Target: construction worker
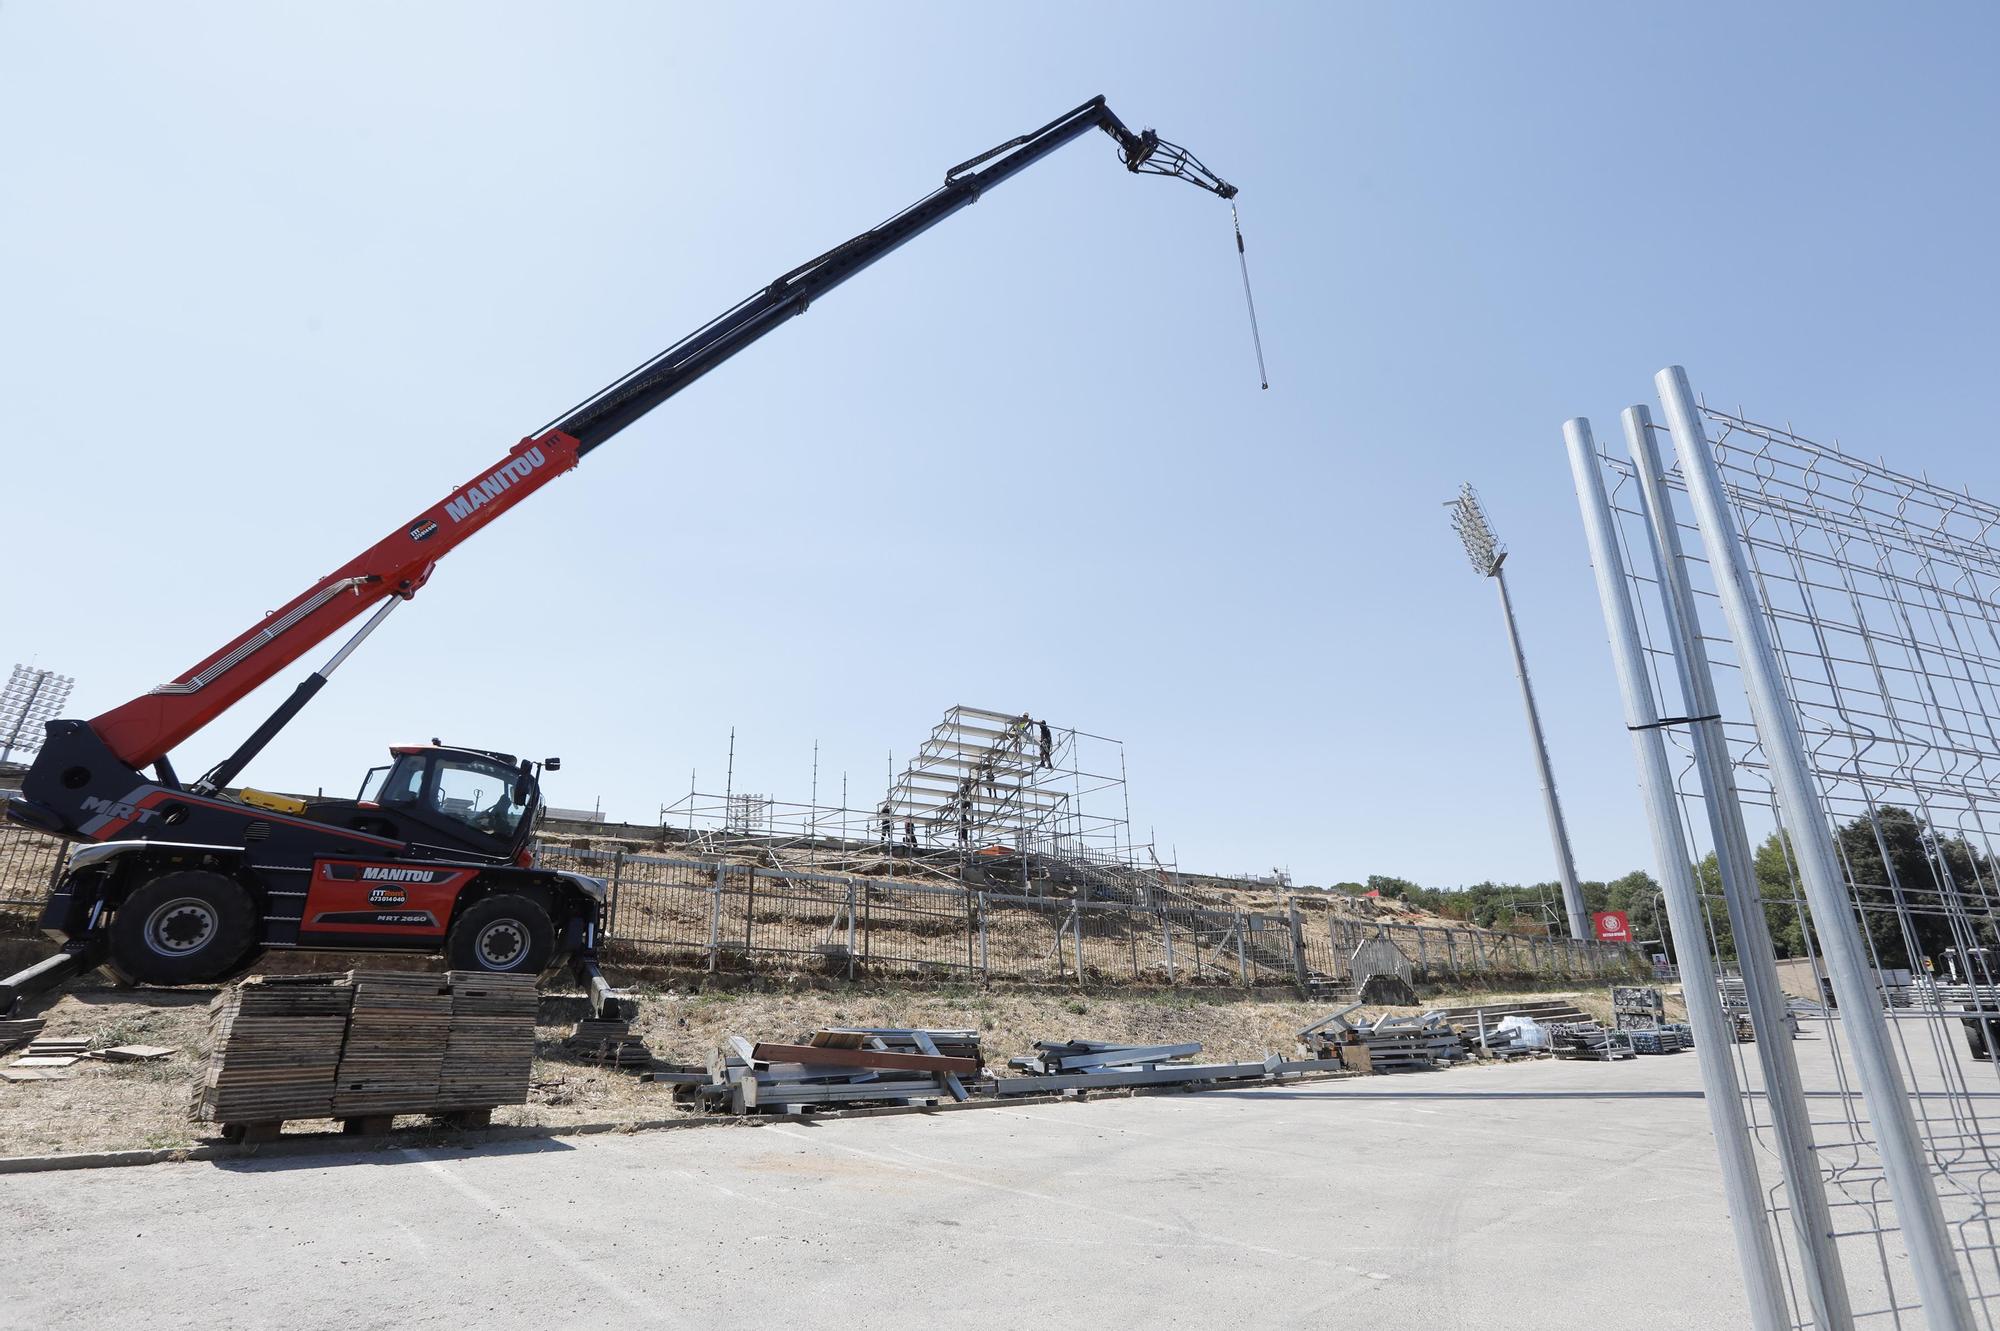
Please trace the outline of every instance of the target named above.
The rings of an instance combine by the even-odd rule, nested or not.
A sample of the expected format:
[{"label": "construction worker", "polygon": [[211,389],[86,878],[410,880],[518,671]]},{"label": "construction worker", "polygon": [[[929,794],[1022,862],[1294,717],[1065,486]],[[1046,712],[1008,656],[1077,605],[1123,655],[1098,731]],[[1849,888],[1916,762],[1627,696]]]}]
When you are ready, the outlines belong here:
[{"label": "construction worker", "polygon": [[1039,730],[1040,764],[1042,767],[1052,769],[1052,759],[1053,737],[1051,729],[1045,719],[1037,723]]},{"label": "construction worker", "polygon": [[909,850],[914,852],[917,847],[916,830],[913,818],[906,817],[904,824],[904,846]]},{"label": "construction worker", "polygon": [[881,840],[885,850],[893,845],[893,813],[891,801],[884,800],[879,808]]}]

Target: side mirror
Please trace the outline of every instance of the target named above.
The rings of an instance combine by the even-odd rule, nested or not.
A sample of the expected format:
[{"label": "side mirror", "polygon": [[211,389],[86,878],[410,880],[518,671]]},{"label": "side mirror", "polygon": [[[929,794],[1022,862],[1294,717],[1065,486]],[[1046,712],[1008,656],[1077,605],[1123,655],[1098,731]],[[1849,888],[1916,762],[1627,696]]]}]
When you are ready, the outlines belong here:
[{"label": "side mirror", "polygon": [[561,767],[561,760],[556,757],[550,757],[545,760],[543,765],[546,770],[551,771],[559,771]]}]

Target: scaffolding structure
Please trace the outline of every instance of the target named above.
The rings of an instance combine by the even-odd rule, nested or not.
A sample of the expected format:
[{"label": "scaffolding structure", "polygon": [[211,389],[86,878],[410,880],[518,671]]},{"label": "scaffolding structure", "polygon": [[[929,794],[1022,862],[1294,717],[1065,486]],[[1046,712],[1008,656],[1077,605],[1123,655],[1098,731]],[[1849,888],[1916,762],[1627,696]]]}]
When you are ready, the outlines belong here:
[{"label": "scaffolding structure", "polygon": [[[1669,424],[1657,427],[1643,406],[1623,414],[1629,459],[1598,452],[1585,420],[1566,428],[1670,906],[1681,883],[1690,909],[1672,920],[1692,1014],[1713,1002],[1684,963],[1741,970],[1705,983],[1751,1017],[1757,1037],[1720,1071],[1732,1109],[1715,1120],[1728,1185],[1749,1189],[1766,1226],[1737,1234],[1756,1326],[1993,1328],[2000,1282],[2000,990],[2000,592],[2000,506],[1697,400],[1681,370],[1657,377]],[[1747,1132],[1756,1152],[1732,1162],[1732,1138]],[[1792,1047],[1792,1023],[1816,1037]]]},{"label": "scaffolding structure", "polygon": [[1085,864],[1132,865],[1134,854],[1126,808],[1123,745],[1117,741],[1069,728],[1057,728],[1030,716],[957,705],[950,707],[891,786],[883,806],[908,845],[991,855],[1039,856]]},{"label": "scaffolding structure", "polygon": [[772,864],[806,864],[888,874],[917,873],[957,882],[1016,886],[1034,892],[1055,885],[1106,900],[1134,901],[1178,885],[1178,875],[1151,844],[1132,839],[1123,744],[1118,740],[1048,723],[1029,715],[955,704],[922,742],[915,756],[892,776],[882,800],[869,807],[851,806],[844,774],[838,803],[820,800],[816,754],[812,793],[804,803],[734,789],[734,736],[725,790],[704,793],[692,779],[688,794],[659,809],[662,831],[703,854],[748,854]]}]

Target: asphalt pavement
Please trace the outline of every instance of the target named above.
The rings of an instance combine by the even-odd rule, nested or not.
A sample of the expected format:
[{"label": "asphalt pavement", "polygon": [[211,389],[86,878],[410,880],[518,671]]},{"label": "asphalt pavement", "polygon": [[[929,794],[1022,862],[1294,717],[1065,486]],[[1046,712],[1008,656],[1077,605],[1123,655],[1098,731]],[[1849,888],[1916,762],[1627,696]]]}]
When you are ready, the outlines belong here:
[{"label": "asphalt pavement", "polygon": [[17,1279],[0,1307],[0,1326],[88,1328],[451,1328],[520,1329],[975,1323],[985,1326],[1426,1328],[1647,1328],[1742,1325],[1746,1319],[1692,1054],[1608,1064],[1546,1062],[1270,1088],[747,1128],[720,1127],[447,1150],[422,1149],[0,1177],[0,1233]]}]

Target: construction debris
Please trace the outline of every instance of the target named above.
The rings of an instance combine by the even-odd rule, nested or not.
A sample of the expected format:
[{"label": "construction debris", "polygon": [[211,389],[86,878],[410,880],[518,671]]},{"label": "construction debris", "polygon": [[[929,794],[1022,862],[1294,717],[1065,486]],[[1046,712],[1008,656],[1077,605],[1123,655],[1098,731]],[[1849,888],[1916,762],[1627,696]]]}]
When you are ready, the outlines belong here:
[{"label": "construction debris", "polygon": [[1122,1087],[1180,1085],[1264,1079],[1277,1073],[1284,1061],[1274,1055],[1259,1063],[1197,1065],[1174,1061],[1201,1052],[1201,1044],[1139,1046],[1073,1039],[1062,1043],[1037,1042],[1036,1053],[1011,1059],[1008,1066],[1030,1075],[995,1079],[994,1094],[1004,1096]]},{"label": "construction debris", "polygon": [[1610,1061],[1633,1058],[1635,1054],[1629,1032],[1608,1030],[1593,1021],[1558,1025],[1551,1028],[1551,1046],[1556,1058]]},{"label": "construction debris", "polygon": [[702,1098],[723,1103],[730,1112],[774,1111],[792,1113],[864,1103],[908,1104],[970,1098],[962,1078],[981,1075],[977,1039],[973,1032],[890,1028],[829,1028],[814,1031],[797,1044],[754,1044],[737,1035],[728,1037],[730,1050],[711,1065],[709,1082],[697,1089]]},{"label": "construction debris", "polygon": [[112,1062],[158,1061],[178,1052],[175,1048],[147,1045],[125,1045],[98,1051],[92,1056]]},{"label": "construction debris", "polygon": [[1318,1059],[1337,1059],[1350,1070],[1375,1073],[1427,1071],[1470,1059],[1471,1053],[1457,1031],[1441,1014],[1427,1013],[1419,1017],[1386,1017],[1373,1021],[1347,1019],[1362,1006],[1356,1003],[1299,1031],[1299,1039],[1309,1054]]}]

